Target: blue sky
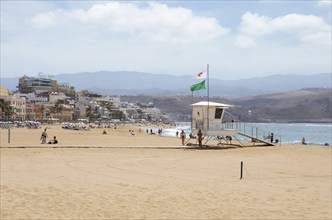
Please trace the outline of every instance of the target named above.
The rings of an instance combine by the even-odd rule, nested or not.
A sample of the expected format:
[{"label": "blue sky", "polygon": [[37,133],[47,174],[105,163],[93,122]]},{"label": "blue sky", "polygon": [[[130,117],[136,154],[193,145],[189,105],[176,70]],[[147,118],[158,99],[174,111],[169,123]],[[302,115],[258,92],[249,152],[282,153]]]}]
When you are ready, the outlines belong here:
[{"label": "blue sky", "polygon": [[184,75],[193,75],[205,69],[209,63],[211,77],[223,79],[236,79],[256,77],[278,74],[314,74],[331,72],[331,0],[283,1],[270,1],[115,1],[1,1],[1,77],[16,77],[24,74],[32,76],[41,72],[54,75],[66,73],[75,73],[87,71],[93,72],[102,70],[117,71],[135,71],[159,74]]}]

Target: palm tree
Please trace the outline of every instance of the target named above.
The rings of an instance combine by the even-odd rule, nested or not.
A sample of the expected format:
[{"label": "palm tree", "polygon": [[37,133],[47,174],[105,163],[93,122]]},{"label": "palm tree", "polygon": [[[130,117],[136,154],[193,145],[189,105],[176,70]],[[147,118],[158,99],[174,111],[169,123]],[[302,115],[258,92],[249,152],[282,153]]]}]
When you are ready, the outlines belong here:
[{"label": "palm tree", "polygon": [[62,116],[63,106],[61,104],[57,103],[55,105],[51,107],[50,112],[54,114],[56,114],[60,113],[61,114],[61,118],[62,120]]},{"label": "palm tree", "polygon": [[92,115],[92,108],[90,104],[86,109],[86,114],[85,115],[88,119],[90,122],[90,118]]},{"label": "palm tree", "polygon": [[11,106],[10,107],[10,102],[8,101],[3,100],[5,99],[0,99],[0,107],[2,111],[2,118],[6,120],[9,120],[14,113],[15,112],[15,108]]},{"label": "palm tree", "polygon": [[112,113],[112,118],[116,119],[125,120],[125,114],[120,110],[113,110]]},{"label": "palm tree", "polygon": [[141,109],[137,109],[138,118],[141,120],[143,117],[142,118],[143,113]]},{"label": "palm tree", "polygon": [[45,108],[45,107],[46,106],[42,105],[41,104],[40,111],[42,115],[42,119],[44,120],[45,112],[44,114]]},{"label": "palm tree", "polygon": [[62,114],[64,109],[63,105],[60,104],[57,109],[57,110],[60,114],[61,115],[61,119],[63,119],[63,114]]},{"label": "palm tree", "polygon": [[99,107],[97,106],[95,106],[93,110],[93,117],[97,119],[99,119],[101,116],[99,112]]}]

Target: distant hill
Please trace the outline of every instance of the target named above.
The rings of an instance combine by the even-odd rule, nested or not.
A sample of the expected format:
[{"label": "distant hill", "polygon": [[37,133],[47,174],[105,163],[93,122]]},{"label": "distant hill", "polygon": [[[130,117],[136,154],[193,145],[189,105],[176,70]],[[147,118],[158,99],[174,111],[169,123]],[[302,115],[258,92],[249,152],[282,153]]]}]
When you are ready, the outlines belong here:
[{"label": "distant hill", "polygon": [[[215,98],[210,99],[211,101],[240,106],[227,110],[233,116],[235,120],[250,122],[332,122],[332,89],[303,89],[284,93],[277,93],[264,95],[250,96],[242,98],[227,99]],[[153,102],[157,108],[160,108],[162,112],[166,112],[180,120],[190,120],[192,97],[190,96],[169,96],[165,97],[157,96],[121,96],[121,100],[147,102]],[[207,100],[206,97],[195,97],[194,102],[205,100]]]},{"label": "distant hill", "polygon": [[304,88],[331,88],[332,77],[332,73],[324,73],[326,74],[302,75],[287,74],[285,75],[273,75],[265,77],[256,78],[244,79],[233,81],[229,81],[229,83],[235,83],[237,87],[242,87],[250,89],[254,89],[258,87],[262,90],[268,92],[277,92],[292,91]]},{"label": "distant hill", "polygon": [[[332,107],[331,72],[326,74],[306,75],[278,75],[256,78],[237,80],[230,80],[210,79],[210,101],[227,103],[242,106],[239,108],[231,109],[231,113],[239,120],[244,121],[267,122],[271,121],[284,122],[331,122],[332,118]],[[161,110],[175,115],[179,115],[181,120],[186,119],[191,112],[190,105],[192,103],[189,86],[200,81],[194,80],[192,76],[178,76],[133,72],[112,72],[102,71],[93,73],[88,72],[73,74],[62,74],[54,77],[61,83],[69,83],[75,86],[76,90],[87,89],[110,95],[121,95],[121,100],[148,102],[152,101]],[[15,90],[18,83],[18,78],[1,78],[1,86],[11,90]],[[206,100],[206,91],[200,91],[194,95],[194,102],[202,100]]]},{"label": "distant hill", "polygon": [[[64,74],[56,75],[55,79],[62,83],[69,83],[77,88],[75,90],[87,89],[95,91],[102,94],[115,95],[136,95],[140,94],[165,96],[166,95],[186,95],[191,94],[190,90],[190,86],[201,81],[193,79],[193,76],[184,75],[180,76],[176,76],[164,74],[156,74],[137,72],[119,72],[102,71],[98,72],[85,72],[73,74]],[[257,78],[234,80],[223,80],[212,78],[210,80],[210,95],[229,98],[239,97],[249,95],[256,95],[277,92],[283,92],[305,88],[319,87],[326,88],[331,88],[331,73],[323,73],[325,74],[305,75],[275,75]],[[18,83],[18,78],[1,78],[1,85],[13,91]],[[206,95],[206,91],[200,91],[199,94]]]},{"label": "distant hill", "polygon": [[293,122],[332,122],[332,89],[323,89],[317,88],[315,89],[303,89],[285,93],[281,93],[262,95],[233,99],[232,98],[231,103],[242,107],[234,110],[234,112],[241,120],[252,121],[256,121]]}]

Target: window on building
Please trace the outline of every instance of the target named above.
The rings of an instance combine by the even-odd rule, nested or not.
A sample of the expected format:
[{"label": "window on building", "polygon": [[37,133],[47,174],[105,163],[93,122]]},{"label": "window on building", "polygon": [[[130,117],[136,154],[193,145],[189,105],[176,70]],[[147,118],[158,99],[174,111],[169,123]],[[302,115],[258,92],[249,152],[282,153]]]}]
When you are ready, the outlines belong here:
[{"label": "window on building", "polygon": [[223,109],[219,109],[217,108],[215,112],[215,119],[221,119],[222,115]]}]

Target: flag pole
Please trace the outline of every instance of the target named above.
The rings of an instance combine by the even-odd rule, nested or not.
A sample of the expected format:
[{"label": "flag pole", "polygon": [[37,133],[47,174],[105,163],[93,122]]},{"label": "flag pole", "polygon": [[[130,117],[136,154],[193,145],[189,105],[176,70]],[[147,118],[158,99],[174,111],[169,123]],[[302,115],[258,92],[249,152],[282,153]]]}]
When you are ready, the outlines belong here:
[{"label": "flag pole", "polygon": [[[191,131],[192,131],[193,127],[193,111],[191,114]],[[192,103],[193,105],[193,103],[194,95],[193,97],[194,92],[192,90]],[[194,108],[192,106],[190,107]],[[191,132],[191,133],[192,133],[192,132]]]},{"label": "flag pole", "polygon": [[207,124],[207,130],[209,130],[209,103],[210,99],[209,94],[209,64],[207,64],[207,88],[208,86],[207,90],[208,102],[208,107],[207,112],[208,110],[207,115],[208,116],[207,119],[208,117],[207,121],[208,119]]}]

